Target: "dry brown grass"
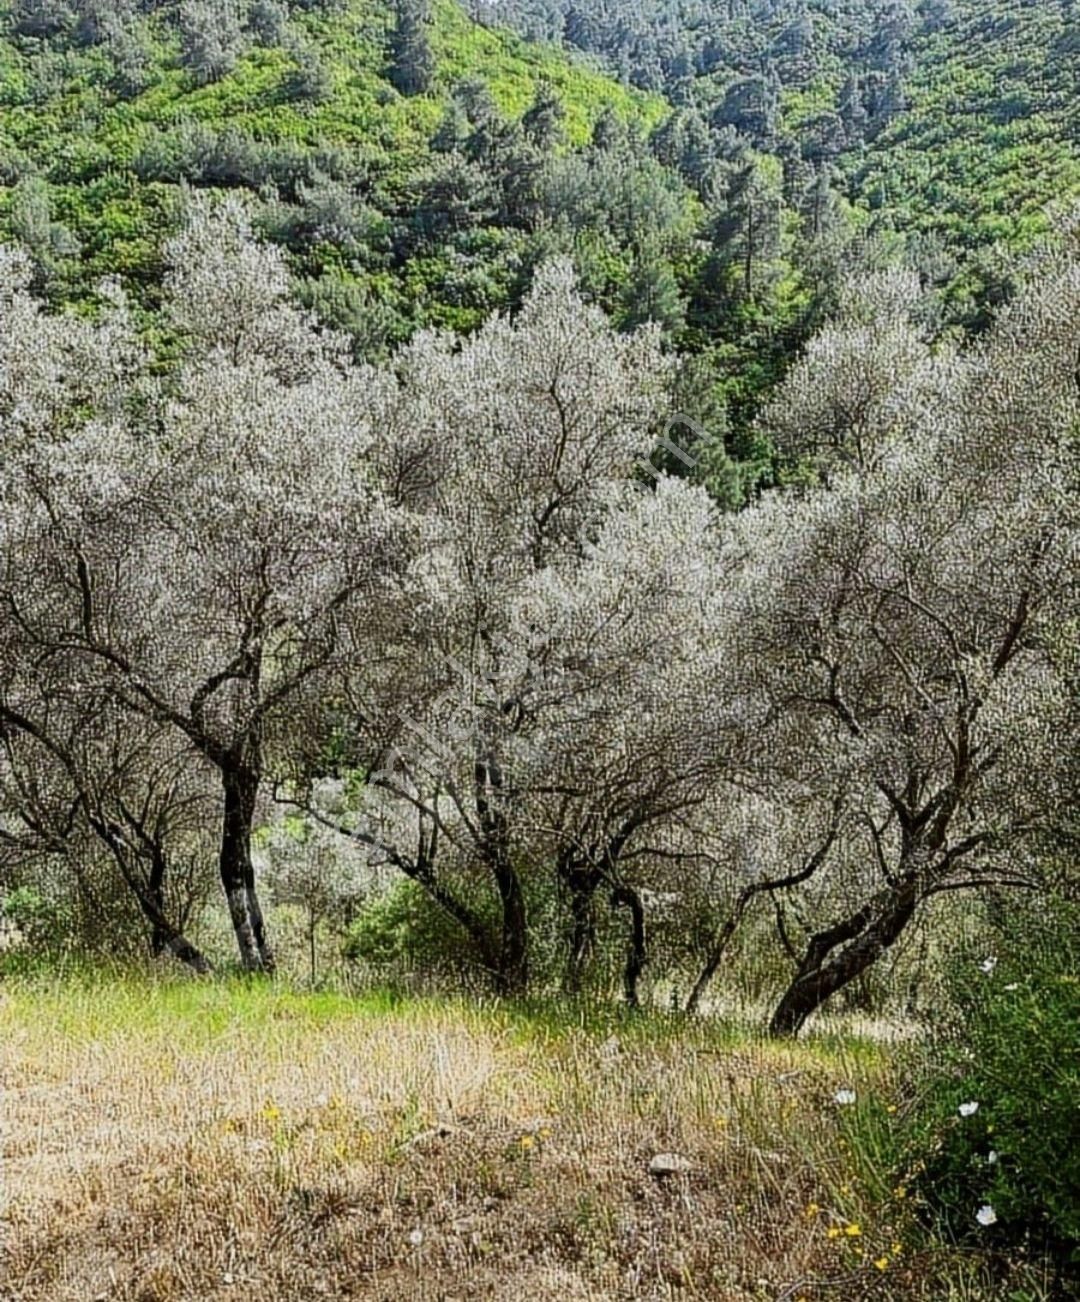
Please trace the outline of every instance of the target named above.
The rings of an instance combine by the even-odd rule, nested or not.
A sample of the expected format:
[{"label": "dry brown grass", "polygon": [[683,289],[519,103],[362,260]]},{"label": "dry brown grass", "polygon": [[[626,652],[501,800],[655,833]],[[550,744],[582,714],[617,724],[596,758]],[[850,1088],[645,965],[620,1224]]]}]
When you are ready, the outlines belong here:
[{"label": "dry brown grass", "polygon": [[[342,1298],[409,1299],[834,1298],[947,1296],[925,1291],[910,1248],[892,1251],[900,1223],[844,1150],[834,1093],[841,1085],[888,1095],[888,1070],[880,1054],[733,1041],[701,1027],[677,1036],[650,1024],[592,1032],[460,1003],[387,1004],[240,986],[131,982],[16,986],[0,997],[4,1109],[1,1297],[17,1302],[76,1302]],[[647,1169],[653,1155],[675,1150],[693,1163],[689,1174],[657,1179]]]}]

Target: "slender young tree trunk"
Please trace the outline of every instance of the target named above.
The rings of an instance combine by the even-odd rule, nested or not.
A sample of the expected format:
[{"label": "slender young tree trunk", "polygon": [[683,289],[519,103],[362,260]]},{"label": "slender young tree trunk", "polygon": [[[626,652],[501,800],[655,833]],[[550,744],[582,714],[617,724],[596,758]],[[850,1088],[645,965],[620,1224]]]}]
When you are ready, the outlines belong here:
[{"label": "slender young tree trunk", "polygon": [[526,904],[518,875],[507,862],[502,861],[496,871],[496,880],[502,907],[502,937],[499,969],[499,985],[504,994],[523,994],[528,984],[528,945]]},{"label": "slender young tree trunk", "polygon": [[257,771],[240,764],[228,764],[222,768],[224,804],[222,838],[220,856],[220,874],[243,967],[248,971],[274,972],[274,956],[266,935],[264,921],[256,890],[251,854],[251,841],[259,779]]},{"label": "slender young tree trunk", "polygon": [[624,994],[627,1006],[632,1009],[640,1008],[638,983],[647,960],[644,907],[640,896],[636,890],[625,885],[617,888],[612,895],[612,907],[626,906],[631,916],[631,934],[623,976]]},{"label": "slender young tree trunk", "polygon": [[916,881],[910,873],[861,909],[827,930],[812,937],[798,972],[777,1006],[768,1030],[773,1037],[795,1037],[809,1018],[833,995],[867,971],[896,941],[913,917],[918,900]]},{"label": "slender young tree trunk", "polygon": [[570,933],[569,954],[563,983],[564,993],[577,996],[581,991],[595,952],[596,940],[595,896],[599,883],[599,876],[593,873],[577,871],[568,873],[564,878],[570,894]]},{"label": "slender young tree trunk", "polygon": [[697,1012],[701,1001],[719,966],[740,922],[745,906],[741,905],[724,924],[715,937],[711,950],[687,1000],[686,1012],[691,1015]]},{"label": "slender young tree trunk", "polygon": [[750,298],[752,294],[753,278],[753,269],[755,254],[755,242],[756,232],[754,207],[752,200],[748,206],[746,237],[746,247],[744,269],[744,291],[746,298]]},{"label": "slender young tree trunk", "polygon": [[164,882],[166,863],[163,855],[155,854],[149,880],[144,880],[138,864],[132,864],[124,843],[107,819],[90,812],[89,819],[91,827],[112,853],[121,875],[138,902],[141,910],[151,926],[150,949],[155,957],[167,952],[200,974],[209,974],[214,969],[206,957],[184,935],[181,929],[171,922],[164,910]]}]

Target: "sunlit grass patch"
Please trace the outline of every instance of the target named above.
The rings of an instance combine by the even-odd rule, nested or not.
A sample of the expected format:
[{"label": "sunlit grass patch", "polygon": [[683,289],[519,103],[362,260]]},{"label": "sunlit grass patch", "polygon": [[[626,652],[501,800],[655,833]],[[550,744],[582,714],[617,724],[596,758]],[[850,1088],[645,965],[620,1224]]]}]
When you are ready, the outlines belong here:
[{"label": "sunlit grass patch", "polygon": [[663,1016],[628,1017],[613,1010],[296,991],[269,982],[84,978],[10,982],[0,1005],[7,1126],[4,1142],[4,1218],[15,1297],[31,1302],[94,1297],[161,1299],[318,1296],[317,1278],[327,1296],[420,1297],[435,1286],[503,1298],[528,1287],[536,1297],[943,1297],[927,1280],[945,1277],[912,1231],[905,1201],[874,1178],[889,1162],[881,1135],[897,1098],[896,1066],[888,1049],[838,1038],[778,1045],[733,1027]]}]

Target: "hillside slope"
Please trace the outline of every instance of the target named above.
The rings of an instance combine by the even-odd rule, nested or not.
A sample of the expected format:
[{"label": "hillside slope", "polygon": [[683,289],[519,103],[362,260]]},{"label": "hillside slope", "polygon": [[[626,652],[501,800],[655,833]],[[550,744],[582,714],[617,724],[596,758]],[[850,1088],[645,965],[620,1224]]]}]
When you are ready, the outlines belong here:
[{"label": "hillside slope", "polygon": [[906,107],[870,143],[862,158],[849,161],[852,187],[874,211],[887,212],[892,223],[936,234],[948,242],[969,246],[994,241],[1023,242],[1046,227],[1044,207],[1080,195],[1080,10],[1068,0],[952,0],[937,23],[922,30],[913,46],[913,70],[905,82]]},{"label": "hillside slope", "polygon": [[[218,31],[190,34],[191,5],[159,4],[149,16],[88,0],[31,6],[12,0],[0,8],[0,235],[16,237],[36,255],[42,287],[55,302],[82,297],[102,275],[120,275],[146,307],[156,302],[162,234],[174,223],[185,185],[246,189],[259,199],[263,229],[290,247],[298,274],[322,285],[320,305],[343,319],[365,314],[375,350],[429,321],[467,327],[505,300],[521,259],[521,220],[495,194],[479,195],[480,178],[458,169],[434,141],[457,86],[470,88],[471,127],[483,126],[525,167],[531,140],[512,124],[540,97],[557,100],[557,148],[580,147],[605,111],[644,134],[668,111],[662,100],[625,87],[559,52],[474,25],[450,0],[439,0],[427,26],[435,77],[426,93],[404,95],[393,84],[390,52],[394,21],[390,6],[379,0],[283,7],[254,0],[230,48]],[[445,238],[469,224],[488,230],[475,248],[447,251]],[[440,230],[418,230],[418,214]],[[476,223],[458,218],[476,207]]]},{"label": "hillside slope", "polygon": [[1044,204],[1080,192],[1080,11],[1072,0],[732,0],[629,0],[616,6],[599,0],[471,0],[472,11],[485,22],[507,25],[597,55],[630,84],[659,90],[695,113],[715,135],[731,129],[785,161],[789,185],[806,165],[843,174],[834,180],[852,201],[894,230],[938,233],[954,247],[971,248],[998,240],[1023,241],[1046,226],[1039,212]]}]

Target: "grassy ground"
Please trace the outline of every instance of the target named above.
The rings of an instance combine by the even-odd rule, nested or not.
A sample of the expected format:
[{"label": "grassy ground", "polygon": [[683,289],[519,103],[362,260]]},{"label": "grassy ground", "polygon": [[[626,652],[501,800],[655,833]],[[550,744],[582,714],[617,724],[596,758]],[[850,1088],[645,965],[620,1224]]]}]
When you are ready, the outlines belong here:
[{"label": "grassy ground", "polygon": [[[908,1202],[879,1156],[891,1119],[905,1106],[887,1050],[864,1041],[831,1038],[784,1048],[704,1025],[524,1010],[464,1003],[301,993],[273,986],[125,978],[16,982],[0,988],[0,1081],[4,1089],[0,1297],[21,1301],[353,1298],[612,1298],[817,1299],[990,1297],[964,1261],[932,1249],[913,1231]],[[686,1159],[686,1173],[653,1175],[649,1162],[667,1152]],[[855,1091],[855,1105],[837,1103],[840,1090]]]}]

